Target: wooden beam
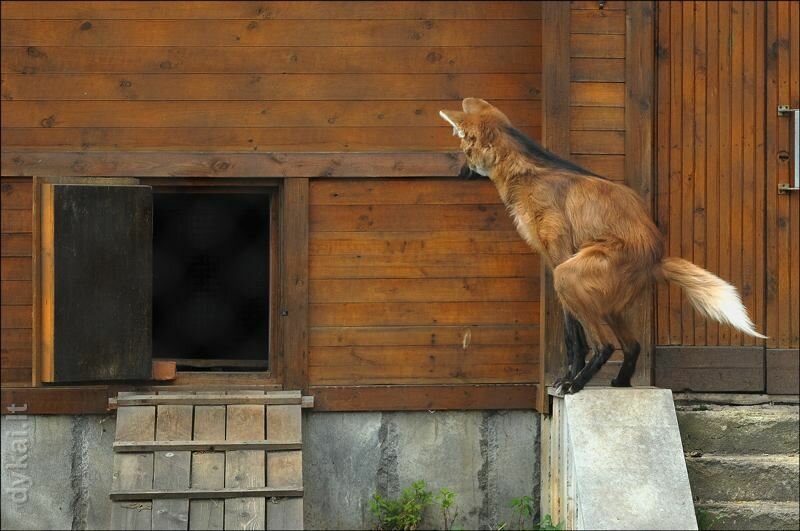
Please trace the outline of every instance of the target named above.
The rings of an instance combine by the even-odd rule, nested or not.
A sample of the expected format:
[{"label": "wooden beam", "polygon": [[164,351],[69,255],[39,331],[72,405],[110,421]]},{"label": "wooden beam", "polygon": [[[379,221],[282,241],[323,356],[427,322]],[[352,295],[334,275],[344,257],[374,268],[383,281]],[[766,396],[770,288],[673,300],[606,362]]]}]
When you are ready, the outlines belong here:
[{"label": "wooden beam", "polygon": [[305,177],[456,177],[464,161],[461,152],[373,152],[321,153],[288,152],[284,153],[251,153],[229,152],[200,153],[186,152],[53,152],[3,151],[0,170],[3,176],[52,176],[195,177]]},{"label": "wooden beam", "polygon": [[240,393],[196,394],[180,393],[170,394],[133,394],[120,397],[116,400],[116,407],[131,406],[156,405],[243,405],[252,404],[275,405],[302,404],[302,398],[299,392],[284,391],[272,392],[260,395],[253,395],[244,391]]},{"label": "wooden beam", "polygon": [[[568,159],[571,151],[570,129],[570,2],[545,1],[542,8],[543,24],[542,28],[543,58],[543,144],[551,152]],[[542,261],[541,270],[541,303],[540,334],[541,364],[539,395],[537,402],[539,412],[549,412],[549,399],[546,394],[546,389],[566,369],[566,356],[563,335],[563,313],[554,291],[552,273]]]},{"label": "wooden beam", "polygon": [[259,487],[257,488],[235,488],[213,489],[192,489],[158,490],[154,489],[144,490],[122,490],[112,491],[109,496],[112,501],[124,501],[170,499],[220,499],[241,498],[290,497],[303,496],[303,488],[289,488]]},{"label": "wooden beam", "polygon": [[522,384],[492,385],[485,385],[386,385],[364,386],[316,386],[309,388],[309,393],[314,396],[314,411],[393,411],[512,409],[537,409],[538,384]]},{"label": "wooden beam", "polygon": [[[625,103],[625,183],[638,192],[644,200],[651,213],[653,213],[654,155],[655,57],[654,41],[655,37],[655,17],[653,1],[627,2],[626,18]],[[636,386],[651,385],[653,381],[654,315],[654,298],[651,286],[642,298],[628,309],[628,318],[641,345],[640,356],[632,382]]]},{"label": "wooden beam", "polygon": [[109,398],[117,392],[106,386],[87,386],[85,387],[31,388],[15,388],[3,387],[0,391],[0,414],[104,414],[109,412]]},{"label": "wooden beam", "polygon": [[302,449],[302,443],[270,440],[238,441],[237,442],[221,440],[194,440],[190,441],[117,441],[113,443],[113,450],[118,453],[164,451],[191,451],[214,452],[229,450],[255,450],[274,451],[297,450]]},{"label": "wooden beam", "polygon": [[283,359],[284,379],[284,388],[304,390],[308,384],[308,340],[309,306],[309,180],[304,178],[286,180],[284,192],[284,201],[282,207],[282,226],[283,244],[280,249],[284,259],[283,277],[284,281],[282,316],[284,338]]}]

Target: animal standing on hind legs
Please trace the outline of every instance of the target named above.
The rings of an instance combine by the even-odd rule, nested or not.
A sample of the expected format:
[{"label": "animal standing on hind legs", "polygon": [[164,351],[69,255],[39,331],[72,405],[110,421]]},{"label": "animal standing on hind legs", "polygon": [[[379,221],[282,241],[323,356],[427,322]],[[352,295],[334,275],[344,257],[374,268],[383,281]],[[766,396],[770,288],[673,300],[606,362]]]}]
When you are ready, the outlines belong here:
[{"label": "animal standing on hind legs", "polygon": [[[563,390],[575,393],[581,390],[610,358],[617,340],[624,351],[624,359],[618,374],[610,384],[620,387],[630,386],[641,347],[624,317],[624,310],[641,295],[653,280],[676,282],[699,313],[759,338],[766,338],[756,331],[734,287],[711,273],[683,259],[663,256],[663,236],[650,218],[642,200],[631,188],[616,184],[547,151],[514,127],[504,114],[486,101],[467,97],[462,104],[463,110],[441,110],[440,116],[451,124],[465,154],[467,170],[492,179],[522,238],[539,253],[553,272],[555,291],[565,311],[565,339],[569,360],[569,374],[562,379]],[[589,349],[594,353],[587,363],[586,356]]]}]

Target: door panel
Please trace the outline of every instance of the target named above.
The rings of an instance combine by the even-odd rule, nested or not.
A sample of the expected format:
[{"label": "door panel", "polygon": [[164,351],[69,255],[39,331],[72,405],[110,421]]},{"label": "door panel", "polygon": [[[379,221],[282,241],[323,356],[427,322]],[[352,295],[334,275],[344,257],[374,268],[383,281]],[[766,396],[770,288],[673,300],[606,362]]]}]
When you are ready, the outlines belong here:
[{"label": "door panel", "polygon": [[800,108],[800,5],[796,2],[770,2],[767,7],[767,113],[766,154],[768,179],[766,192],[767,204],[767,246],[766,332],[769,337],[767,344],[767,392],[779,394],[799,393],[798,376],[800,368],[800,243],[800,189],[780,194],[777,186],[793,183],[795,158],[799,156],[794,145],[793,119],[790,115],[780,116],[777,111],[779,104],[795,109]]},{"label": "door panel", "polygon": [[41,353],[43,382],[80,382],[101,380],[146,379],[151,376],[152,280],[152,189],[146,186],[125,185],[51,184],[41,184]]}]

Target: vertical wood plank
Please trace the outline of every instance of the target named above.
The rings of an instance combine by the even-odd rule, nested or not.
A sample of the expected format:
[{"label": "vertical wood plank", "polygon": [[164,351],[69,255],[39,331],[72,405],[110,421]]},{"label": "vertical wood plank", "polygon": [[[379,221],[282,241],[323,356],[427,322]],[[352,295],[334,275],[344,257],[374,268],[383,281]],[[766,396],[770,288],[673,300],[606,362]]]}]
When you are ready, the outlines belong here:
[{"label": "vertical wood plank", "polygon": [[[159,451],[154,453],[154,469],[153,488],[162,490],[181,489],[189,488],[190,482],[190,451]],[[193,405],[158,405],[157,409],[156,430],[156,440],[162,441],[191,440]],[[189,512],[189,503],[188,499],[153,500],[152,511],[152,529],[184,530],[188,528]]]},{"label": "vertical wood plank", "polygon": [[[800,345],[800,245],[795,244],[800,238],[800,194],[794,193],[790,199],[790,216],[789,225],[790,233],[789,240],[795,242],[790,251],[790,259],[787,265],[791,283],[789,299],[789,340],[785,347],[795,348],[795,367],[799,364],[797,358],[800,354],[797,349]],[[789,64],[794,66],[790,71],[790,99],[794,108],[800,108],[800,54],[800,5],[794,1],[790,6],[790,21],[789,25],[791,32],[790,37]],[[795,157],[800,157],[800,153],[795,153]],[[797,371],[793,374],[798,378]],[[796,383],[795,389],[799,388]]]},{"label": "vertical wood plank", "polygon": [[[651,1],[628,3],[626,11],[626,70],[625,85],[626,89],[625,106],[625,172],[626,184],[638,192],[651,212],[653,200],[653,176],[654,160],[653,156],[654,128],[654,83],[655,61],[654,39],[655,23],[653,5]],[[633,381],[633,385],[650,385],[652,381],[653,325],[653,292],[649,287],[647,291],[628,311],[627,315],[641,344],[641,353]]]},{"label": "vertical wood plank", "polygon": [[[191,483],[192,488],[220,489],[225,487],[225,454],[221,452],[192,452]],[[194,406],[194,417],[193,440],[197,441],[210,440],[225,440],[226,412],[226,406]],[[195,530],[215,529],[219,530],[223,529],[224,517],[224,500],[190,500],[189,528]]]},{"label": "vertical wood plank", "polygon": [[[661,232],[665,233],[669,225],[670,157],[670,112],[672,99],[670,77],[672,47],[670,39],[670,4],[666,2],[656,2],[658,28],[657,35],[658,43],[656,52],[657,62],[657,77],[658,81],[656,102],[657,108],[657,173],[656,184],[657,188],[656,201],[656,222]],[[669,344],[670,338],[669,286],[665,283],[656,283],[656,341],[658,345]]]},{"label": "vertical wood plank", "polygon": [[[287,487],[291,486],[302,487],[303,483],[302,468],[303,464],[302,459],[303,455],[301,450],[284,452],[269,452],[267,456],[267,487]],[[272,405],[267,407],[267,435],[270,440],[281,441],[302,441],[302,422],[300,405]],[[283,499],[273,499],[267,506],[267,529],[303,529],[303,498],[285,498]]]},{"label": "vertical wood plank", "polygon": [[[542,28],[543,56],[543,144],[550,151],[563,157],[569,157],[570,151],[569,113],[570,75],[570,6],[569,2],[545,1],[542,7],[543,24]],[[552,273],[542,260],[541,273],[541,304],[540,333],[541,371],[538,402],[542,411],[548,411],[550,402],[547,389],[566,368],[566,357],[563,336],[563,314],[554,291]]]},{"label": "vertical wood plank", "polygon": [[[720,141],[720,159],[718,195],[720,208],[719,225],[719,268],[718,275],[726,280],[731,281],[730,270],[731,226],[730,222],[731,216],[731,146],[731,51],[730,43],[732,38],[730,22],[731,2],[721,2],[719,8],[719,40],[720,46],[719,57],[720,115],[719,137]],[[730,326],[719,326],[718,345],[730,345]]]},{"label": "vertical wood plank", "polygon": [[308,385],[308,271],[309,199],[309,179],[303,178],[286,179],[284,192],[283,215],[283,247],[286,284],[284,288],[286,304],[284,320],[284,357],[283,364],[285,368],[284,384],[287,388],[305,390]]},{"label": "vertical wood plank", "polygon": [[[706,150],[707,136],[706,122],[707,102],[706,98],[707,84],[707,3],[698,1],[695,5],[694,60],[694,96],[695,106],[693,142],[694,160],[695,165],[694,172],[693,203],[691,212],[693,217],[692,252],[693,262],[700,267],[706,268],[706,210],[707,206],[706,191],[706,162],[707,154]],[[706,319],[698,315],[694,320],[693,345],[706,345]]]},{"label": "vertical wood plank", "polygon": [[[682,2],[682,80],[681,121],[681,197],[680,224],[680,256],[693,262],[693,217],[692,212],[695,171],[693,146],[695,142],[694,117],[695,112],[694,91],[694,39],[695,27],[694,20],[695,2]],[[694,311],[687,298],[682,295],[681,302],[681,345],[694,345]]]},{"label": "vertical wood plank", "polygon": [[[791,210],[791,202],[796,199],[797,193],[779,196],[777,203],[777,312],[775,316],[778,320],[777,335],[778,346],[787,347],[791,345],[790,331],[791,327],[790,320],[792,316],[791,308],[794,303],[790,300],[791,292],[790,268],[791,258],[791,248],[797,246],[797,241],[792,241],[790,224]],[[800,103],[791,101],[790,81],[792,69],[798,66],[790,64],[791,57],[789,47],[791,34],[790,23],[790,6],[792,2],[782,1],[777,3],[777,41],[778,67],[777,76],[778,104],[789,104]],[[777,134],[779,150],[792,153],[792,120],[782,117],[778,122]],[[793,176],[790,160],[779,163],[779,182],[785,183],[792,182]]]},{"label": "vertical wood plank", "polygon": [[32,177],[32,184],[32,269],[32,303],[33,311],[32,334],[32,385],[35,387],[41,384],[41,339],[42,321],[41,316],[42,309],[41,298],[42,288],[41,283],[42,279],[40,261],[42,242],[42,217],[41,192],[41,180],[37,177]]},{"label": "vertical wood plank", "polygon": [[[732,6],[731,15],[732,51],[731,80],[732,95],[731,100],[731,157],[732,163],[731,198],[730,202],[732,213],[730,220],[731,226],[731,247],[730,251],[731,271],[730,282],[741,292],[743,276],[742,271],[742,256],[745,251],[742,244],[743,240],[742,212],[743,198],[743,174],[742,161],[744,126],[742,113],[744,96],[743,85],[744,39],[743,2],[735,1]],[[736,329],[730,328],[731,345],[742,345],[742,333]]]},{"label": "vertical wood plank", "polygon": [[[234,450],[225,452],[225,488],[248,488],[265,486],[265,452],[261,450]],[[226,413],[226,440],[231,441],[258,440],[265,438],[265,405],[228,405]],[[238,529],[265,529],[265,498],[249,498],[233,498],[225,500],[224,528],[229,530]],[[263,394],[262,392],[252,391],[247,394]]]},{"label": "vertical wood plank", "polygon": [[[112,490],[133,489],[153,489],[154,453],[115,453],[114,458],[114,470],[112,478]],[[153,440],[155,435],[155,407],[151,406],[119,407],[117,414],[115,440],[120,441],[144,441]],[[134,529],[150,530],[152,523],[151,518],[152,502],[112,502],[111,529]]]},{"label": "vertical wood plank", "polygon": [[[670,2],[670,40],[672,48],[671,53],[672,57],[670,73],[670,90],[672,101],[670,112],[670,163],[669,184],[669,209],[668,256],[680,256],[681,252],[680,240],[681,224],[681,164],[682,126],[680,109],[683,96],[682,87],[682,31],[683,32],[681,2]],[[669,334],[669,344],[680,344],[682,340],[681,325],[681,302],[682,294],[679,287],[672,282],[669,286],[669,296],[668,300],[670,317]]]},{"label": "vertical wood plank", "polygon": [[[706,264],[709,271],[715,272],[719,270],[719,210],[718,190],[720,161],[720,145],[718,132],[720,128],[720,111],[719,59],[720,49],[718,33],[719,29],[719,17],[720,5],[716,3],[708,3],[708,19],[707,34],[708,38],[707,59],[707,130],[713,133],[707,136],[706,145],[707,194],[708,198],[706,209],[706,240],[708,244],[706,248]],[[705,345],[718,345],[719,324],[715,321],[709,319],[706,323]]]}]

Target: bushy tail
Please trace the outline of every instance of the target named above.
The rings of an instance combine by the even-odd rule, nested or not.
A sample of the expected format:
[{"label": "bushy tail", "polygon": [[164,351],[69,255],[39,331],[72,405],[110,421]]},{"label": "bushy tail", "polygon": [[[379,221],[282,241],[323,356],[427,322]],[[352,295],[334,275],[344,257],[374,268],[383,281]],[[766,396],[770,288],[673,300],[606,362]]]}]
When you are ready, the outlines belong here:
[{"label": "bushy tail", "polygon": [[685,294],[695,309],[704,316],[729,325],[745,333],[758,338],[767,337],[757,332],[742,303],[739,295],[734,287],[718,277],[686,260],[678,258],[665,258],[661,263],[661,270],[664,276],[668,281],[675,282],[683,288]]}]

